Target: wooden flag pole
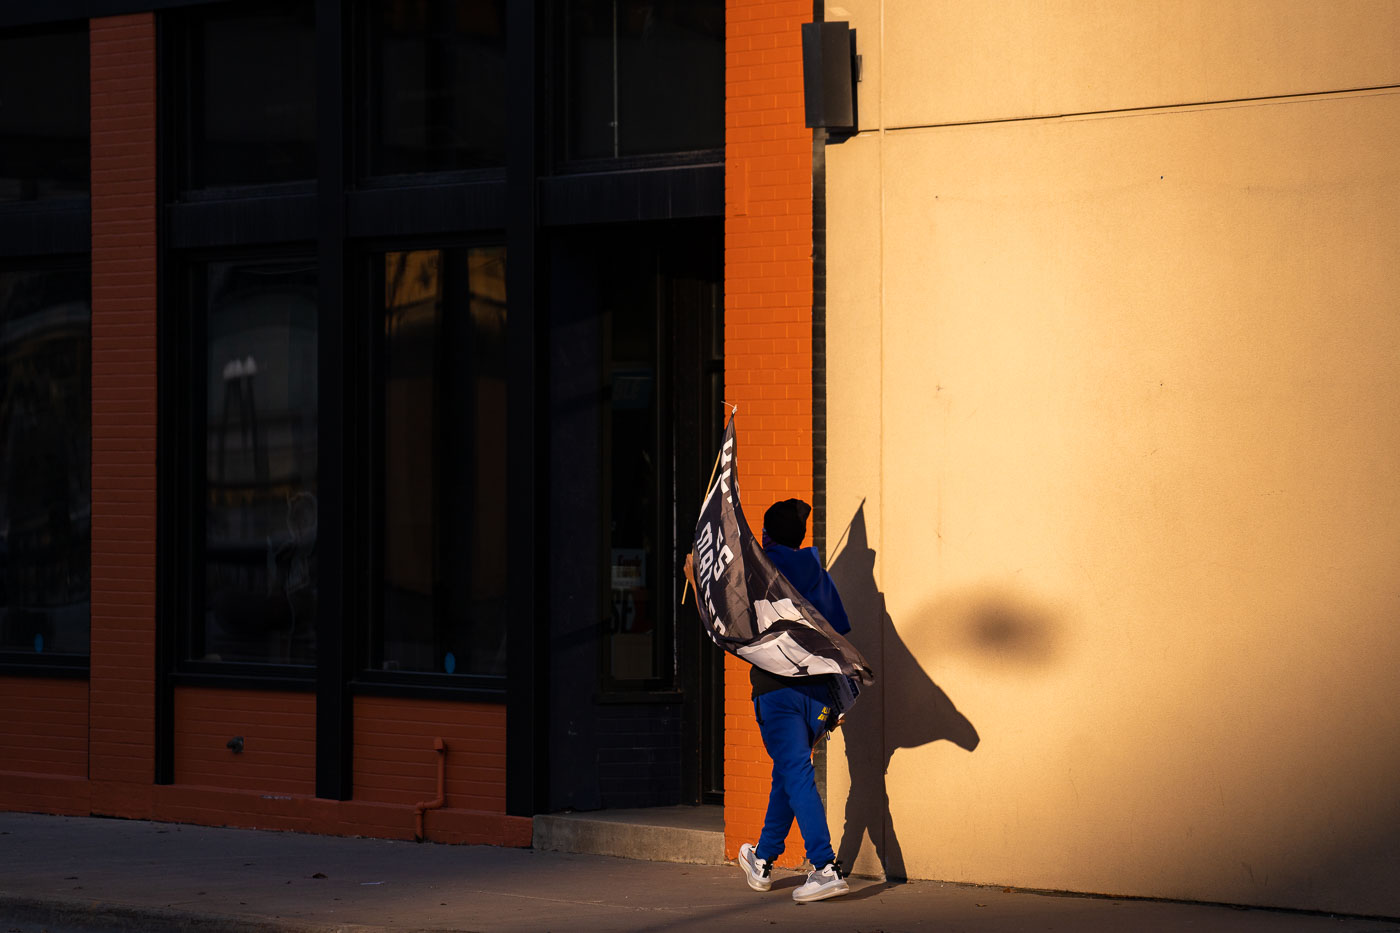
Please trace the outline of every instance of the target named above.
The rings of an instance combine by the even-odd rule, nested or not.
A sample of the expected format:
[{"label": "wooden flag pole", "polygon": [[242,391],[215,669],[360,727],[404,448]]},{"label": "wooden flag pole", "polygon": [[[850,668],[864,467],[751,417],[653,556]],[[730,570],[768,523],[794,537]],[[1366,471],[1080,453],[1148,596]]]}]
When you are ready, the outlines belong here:
[{"label": "wooden flag pole", "polygon": [[[712,469],[711,477],[704,488],[704,492],[707,494],[714,480],[723,452],[723,448],[717,452],[715,463]],[[687,595],[690,588],[690,579],[687,577],[683,590],[681,605],[685,605]],[[730,417],[737,413],[737,406],[729,406],[729,403],[723,402],[724,405],[731,408]]]}]

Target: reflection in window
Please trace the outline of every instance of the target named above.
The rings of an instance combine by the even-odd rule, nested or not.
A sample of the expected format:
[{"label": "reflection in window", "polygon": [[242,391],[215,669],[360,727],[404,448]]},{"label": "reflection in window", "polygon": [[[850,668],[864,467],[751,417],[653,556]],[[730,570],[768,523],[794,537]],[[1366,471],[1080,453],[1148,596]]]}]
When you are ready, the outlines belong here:
[{"label": "reflection in window", "polygon": [[503,165],[506,134],[505,0],[457,0],[453,2],[424,2],[420,0],[368,0],[365,10],[365,60],[361,93],[366,175],[382,175],[460,170]]},{"label": "reflection in window", "polygon": [[0,33],[0,201],[47,199],[88,195],[89,187],[89,35],[84,27],[62,32],[36,33],[32,31]]},{"label": "reflection in window", "polygon": [[317,595],[317,272],[309,262],[217,262],[207,265],[205,404],[204,624],[191,646],[194,659],[307,665],[314,662]]},{"label": "reflection in window", "polygon": [[43,271],[0,271],[0,650],[47,655],[88,655],[90,610],[91,441],[90,280],[86,267]]},{"label": "reflection in window", "polygon": [[628,156],[721,148],[724,134],[724,5],[722,0],[561,0],[565,63],[563,88],[559,110],[564,114],[565,160]]},{"label": "reflection in window", "polygon": [[311,179],[316,175],[315,30],[312,2],[222,5],[186,12],[184,54],[173,90],[185,100],[180,117],[186,154],[184,185],[193,188],[262,184]]},{"label": "reflection in window", "polygon": [[382,346],[382,549],[380,625],[371,648],[374,666],[382,670],[487,675],[505,674],[506,590],[506,433],[507,397],[505,250],[497,247],[392,252],[383,255]]}]

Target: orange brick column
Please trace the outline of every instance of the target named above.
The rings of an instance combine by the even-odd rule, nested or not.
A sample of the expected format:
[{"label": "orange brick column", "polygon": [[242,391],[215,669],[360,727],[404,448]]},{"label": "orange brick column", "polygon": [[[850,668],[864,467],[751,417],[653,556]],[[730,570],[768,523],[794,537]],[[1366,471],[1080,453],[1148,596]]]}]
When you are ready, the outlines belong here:
[{"label": "orange brick column", "polygon": [[90,24],[92,283],[92,579],[89,765],[93,813],[140,818],[150,813],[154,771],[156,459],[156,33],[153,13],[91,20]]},{"label": "orange brick column", "polygon": [[[771,502],[794,496],[812,502],[812,131],[805,128],[800,25],[813,20],[812,0],[729,0],[726,6],[725,389],[727,400],[738,406],[739,475],[745,512],[756,529]],[[726,655],[725,788],[726,857],[734,858],[742,842],[757,840],[767,802],[771,762],[763,748],[753,714],[747,664]],[[794,866],[804,861],[804,849],[795,829],[780,865]]]}]

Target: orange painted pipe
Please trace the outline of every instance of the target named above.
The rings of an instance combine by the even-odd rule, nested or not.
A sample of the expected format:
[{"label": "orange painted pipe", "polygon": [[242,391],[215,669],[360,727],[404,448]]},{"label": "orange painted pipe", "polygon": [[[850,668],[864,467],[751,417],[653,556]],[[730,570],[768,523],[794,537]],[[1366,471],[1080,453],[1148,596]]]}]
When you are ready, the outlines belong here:
[{"label": "orange painted pipe", "polygon": [[433,800],[421,802],[415,805],[416,826],[415,831],[415,841],[424,841],[424,814],[426,810],[439,808],[443,806],[445,801],[445,762],[446,746],[444,740],[437,736],[434,740],[434,749],[437,755],[437,795]]}]

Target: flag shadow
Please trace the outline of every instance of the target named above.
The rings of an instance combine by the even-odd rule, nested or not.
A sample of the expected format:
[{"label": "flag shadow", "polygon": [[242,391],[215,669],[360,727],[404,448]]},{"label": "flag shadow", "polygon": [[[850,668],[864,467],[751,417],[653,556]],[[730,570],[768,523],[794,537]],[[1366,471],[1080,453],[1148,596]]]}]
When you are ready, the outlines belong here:
[{"label": "flag shadow", "polygon": [[890,813],[886,776],[895,751],[900,748],[913,748],[944,739],[968,751],[975,750],[980,740],[976,729],[940,687],[932,681],[900,637],[888,613],[874,575],[876,553],[869,545],[863,501],[850,524],[845,542],[830,571],[853,625],[848,640],[865,656],[875,670],[876,683],[864,691],[842,727],[850,781],[838,856],[847,868],[860,870],[857,861],[864,838],[868,835],[887,882],[907,879],[903,854]]}]

